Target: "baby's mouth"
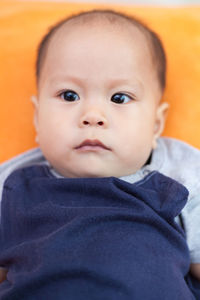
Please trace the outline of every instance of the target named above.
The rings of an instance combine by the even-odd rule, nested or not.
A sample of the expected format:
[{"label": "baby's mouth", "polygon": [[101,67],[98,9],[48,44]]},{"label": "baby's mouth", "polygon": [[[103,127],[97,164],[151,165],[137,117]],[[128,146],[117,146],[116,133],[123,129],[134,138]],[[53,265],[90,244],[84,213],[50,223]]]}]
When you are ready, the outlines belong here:
[{"label": "baby's mouth", "polygon": [[85,140],[79,145],[74,148],[77,150],[84,150],[86,151],[91,150],[95,150],[102,149],[111,151],[111,149],[105,145],[100,141],[96,139],[92,140],[90,139],[86,139],[88,140]]}]

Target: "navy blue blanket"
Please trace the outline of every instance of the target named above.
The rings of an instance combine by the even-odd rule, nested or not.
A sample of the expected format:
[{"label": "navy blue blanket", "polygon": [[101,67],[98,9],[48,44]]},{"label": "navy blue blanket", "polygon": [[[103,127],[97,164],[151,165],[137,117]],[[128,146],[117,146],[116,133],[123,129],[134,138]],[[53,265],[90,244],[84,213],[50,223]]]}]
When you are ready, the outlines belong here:
[{"label": "navy blue blanket", "polygon": [[195,299],[187,285],[185,277],[188,272],[190,262],[188,249],[183,231],[174,220],[186,203],[188,192],[184,187],[175,181],[157,172],[152,172],[143,180],[134,184],[128,183],[114,177],[102,178],[53,178],[45,166],[33,166],[14,172],[6,181],[3,194],[1,226],[0,265],[9,269],[7,280],[0,284],[0,300],[14,300],[60,300],[98,300],[186,300]]}]

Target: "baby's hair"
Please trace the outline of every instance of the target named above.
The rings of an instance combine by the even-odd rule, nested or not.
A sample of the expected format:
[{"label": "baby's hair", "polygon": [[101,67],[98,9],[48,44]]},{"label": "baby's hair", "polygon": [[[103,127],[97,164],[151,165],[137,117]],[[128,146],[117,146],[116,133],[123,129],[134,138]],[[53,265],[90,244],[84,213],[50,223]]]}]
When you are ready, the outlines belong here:
[{"label": "baby's hair", "polygon": [[39,81],[40,73],[45,59],[49,43],[52,37],[58,29],[69,22],[73,21],[78,24],[88,24],[92,21],[94,26],[98,21],[102,22],[103,21],[116,26],[120,26],[123,22],[139,29],[143,33],[147,40],[149,44],[150,52],[152,57],[152,61],[155,66],[160,87],[163,92],[166,82],[166,57],[164,49],[161,41],[157,34],[141,21],[134,17],[118,12],[111,10],[90,10],[92,11],[83,12],[73,15],[62,20],[57,23],[52,27],[48,31],[41,41],[38,48],[36,64],[36,72],[37,84]]}]

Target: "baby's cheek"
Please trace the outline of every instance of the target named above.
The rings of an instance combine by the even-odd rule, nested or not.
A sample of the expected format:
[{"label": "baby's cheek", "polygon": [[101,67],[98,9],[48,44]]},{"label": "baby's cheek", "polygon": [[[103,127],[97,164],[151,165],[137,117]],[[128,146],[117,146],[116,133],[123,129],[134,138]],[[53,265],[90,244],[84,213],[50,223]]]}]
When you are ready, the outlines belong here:
[{"label": "baby's cheek", "polygon": [[147,161],[152,150],[152,148],[148,142],[145,144],[140,144],[132,143],[131,147],[127,148],[125,147],[123,155],[123,161],[125,165],[129,168],[133,168],[134,172],[135,170],[139,170],[146,162]]}]

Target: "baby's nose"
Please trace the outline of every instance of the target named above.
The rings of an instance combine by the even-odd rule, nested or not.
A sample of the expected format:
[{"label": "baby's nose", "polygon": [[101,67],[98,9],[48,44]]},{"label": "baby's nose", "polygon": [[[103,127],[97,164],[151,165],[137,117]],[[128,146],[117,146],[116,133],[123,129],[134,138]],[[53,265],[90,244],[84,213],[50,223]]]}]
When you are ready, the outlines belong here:
[{"label": "baby's nose", "polygon": [[107,127],[108,122],[107,121],[106,117],[101,113],[99,111],[91,110],[83,114],[80,121],[80,125],[81,127],[90,126]]}]

